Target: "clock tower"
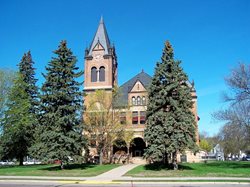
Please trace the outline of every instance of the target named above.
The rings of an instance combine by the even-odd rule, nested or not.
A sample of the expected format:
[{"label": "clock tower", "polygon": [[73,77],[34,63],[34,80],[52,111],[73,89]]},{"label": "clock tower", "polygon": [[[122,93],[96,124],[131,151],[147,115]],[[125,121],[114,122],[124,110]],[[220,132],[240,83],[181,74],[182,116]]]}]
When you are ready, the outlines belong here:
[{"label": "clock tower", "polygon": [[115,51],[115,47],[111,45],[103,19],[101,18],[99,25],[93,40],[89,48],[85,49],[85,62],[84,64],[85,68],[84,79],[85,77],[84,84],[84,91],[86,94],[93,93],[95,90],[100,89],[110,91],[117,85],[117,59]]}]

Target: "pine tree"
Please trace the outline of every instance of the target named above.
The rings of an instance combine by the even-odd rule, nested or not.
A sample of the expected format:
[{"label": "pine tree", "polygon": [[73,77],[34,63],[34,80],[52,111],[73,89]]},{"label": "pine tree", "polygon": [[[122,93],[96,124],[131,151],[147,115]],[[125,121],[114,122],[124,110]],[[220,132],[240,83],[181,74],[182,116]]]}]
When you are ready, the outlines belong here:
[{"label": "pine tree", "polygon": [[35,77],[35,68],[33,67],[34,63],[32,59],[31,53],[29,50],[26,55],[26,53],[25,53],[22,58],[21,62],[19,64],[19,71],[23,76],[24,81],[27,85],[27,89],[26,87],[25,90],[28,94],[30,97],[31,102],[32,106],[30,110],[33,114],[37,113],[38,99],[38,88],[36,85],[37,80]]},{"label": "pine tree", "polygon": [[27,94],[29,98],[30,106],[29,111],[33,117],[30,121],[32,124],[33,128],[31,128],[31,130],[30,134],[32,135],[29,141],[31,142],[30,146],[34,140],[34,133],[38,127],[38,118],[39,108],[38,92],[38,88],[36,85],[37,80],[35,77],[35,73],[34,62],[32,59],[31,53],[29,50],[26,54],[25,52],[24,54],[19,64],[18,63],[19,68],[19,72],[22,76],[23,80],[24,81],[26,86],[25,85],[24,89]]},{"label": "pine tree", "polygon": [[[4,112],[6,109],[6,104],[8,100],[8,96],[11,88],[13,84],[14,79],[16,76],[16,72],[12,70],[8,69],[2,69],[1,67],[0,72],[0,118],[1,120],[4,116]],[[1,132],[1,128],[0,130]]]},{"label": "pine tree", "polygon": [[1,151],[3,156],[8,159],[17,158],[22,166],[23,164],[23,157],[28,155],[28,150],[32,143],[33,139],[33,135],[35,131],[35,127],[37,126],[38,101],[37,97],[38,93],[38,88],[36,85],[35,72],[33,67],[34,61],[33,63],[32,59],[30,51],[24,54],[19,64],[19,74],[18,79],[15,80],[15,84],[9,96],[9,101],[7,105],[8,110],[4,113],[4,119],[2,122],[2,128],[3,134],[1,138],[2,149]]},{"label": "pine tree", "polygon": [[3,159],[11,159],[16,158],[19,160],[19,164],[23,166],[23,159],[28,153],[29,146],[30,148],[33,131],[33,127],[32,122],[34,118],[33,114],[30,111],[31,105],[29,96],[26,91],[27,84],[23,81],[23,77],[20,73],[17,78],[14,80],[14,84],[10,92],[7,105],[7,109],[4,115],[4,118],[1,124],[2,128],[2,132],[1,139],[0,143],[2,148],[1,150]]},{"label": "pine tree", "polygon": [[85,142],[82,136],[81,125],[81,121],[82,97],[82,93],[79,88],[81,84],[75,80],[84,73],[76,71],[79,69],[76,66],[76,58],[67,46],[66,41],[62,41],[57,50],[53,51],[57,57],[53,57],[46,68],[48,74],[44,75],[45,81],[41,89],[42,93],[40,98],[41,102],[41,114],[40,125],[36,135],[36,141],[31,150],[34,156],[45,161],[57,159],[61,161],[62,170],[65,163],[71,157],[79,160]]},{"label": "pine tree", "polygon": [[148,94],[147,117],[147,125],[145,131],[145,140],[149,143],[144,156],[154,162],[161,162],[168,163],[168,158],[172,156],[172,162],[176,168],[177,154],[178,152],[182,152],[188,149],[192,150],[196,150],[195,125],[195,119],[191,110],[193,103],[191,93],[191,88],[187,85],[188,78],[180,66],[181,61],[175,61],[172,47],[167,40],[160,63],[157,63],[151,85],[150,85]]}]

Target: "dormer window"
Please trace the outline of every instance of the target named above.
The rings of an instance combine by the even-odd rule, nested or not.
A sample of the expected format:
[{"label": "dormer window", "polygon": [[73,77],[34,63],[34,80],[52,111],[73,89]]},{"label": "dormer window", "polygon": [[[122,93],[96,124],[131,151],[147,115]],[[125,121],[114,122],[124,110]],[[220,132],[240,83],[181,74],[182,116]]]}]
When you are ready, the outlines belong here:
[{"label": "dormer window", "polygon": [[136,101],[135,97],[132,97],[132,105],[136,105]]},{"label": "dormer window", "polygon": [[141,105],[141,97],[139,95],[137,98],[137,105]]},{"label": "dormer window", "polygon": [[146,97],[144,95],[142,98],[142,105],[146,105]]}]

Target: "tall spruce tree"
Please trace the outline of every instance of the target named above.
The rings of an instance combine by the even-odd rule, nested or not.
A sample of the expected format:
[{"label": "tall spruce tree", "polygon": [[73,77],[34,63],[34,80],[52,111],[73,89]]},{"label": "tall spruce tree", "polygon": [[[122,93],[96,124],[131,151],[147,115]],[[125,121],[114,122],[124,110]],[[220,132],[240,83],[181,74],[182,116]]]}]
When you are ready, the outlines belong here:
[{"label": "tall spruce tree", "polygon": [[28,85],[22,80],[24,79],[23,75],[19,73],[18,77],[14,80],[14,84],[10,92],[7,103],[7,110],[5,111],[4,118],[1,122],[2,129],[2,133],[0,139],[0,144],[2,148],[0,154],[2,157],[2,159],[10,159],[17,158],[19,161],[19,165],[23,165],[23,161],[24,157],[28,154],[28,148],[30,147],[32,138],[33,130],[33,124],[32,124],[34,117],[30,111],[31,105],[30,98],[25,89]]},{"label": "tall spruce tree", "polygon": [[164,48],[161,62],[157,63],[151,85],[150,85],[148,94],[147,117],[147,125],[145,131],[145,140],[147,141],[148,145],[144,156],[154,162],[161,162],[168,163],[168,158],[172,158],[172,162],[175,168],[177,168],[177,153],[182,152],[188,149],[193,150],[197,149],[196,143],[195,128],[196,125],[194,115],[191,110],[193,103],[191,93],[191,88],[187,85],[188,78],[180,66],[181,61],[175,61],[172,47],[168,41],[167,41]]},{"label": "tall spruce tree", "polygon": [[[31,53],[29,50],[26,54],[25,52],[24,54],[19,64],[18,63],[19,68],[19,72],[22,76],[24,83],[25,81],[25,85],[24,89],[28,96],[30,105],[29,111],[31,114],[33,118],[30,119],[31,125],[32,123],[33,128],[29,129],[31,130],[30,134],[31,134],[29,141],[32,142],[34,141],[34,133],[36,129],[37,127],[38,129],[38,118],[39,108],[38,92],[38,88],[36,85],[37,80],[35,77],[35,73],[34,62],[32,59]],[[30,146],[32,144],[31,142]]]},{"label": "tall spruce tree", "polygon": [[68,161],[69,157],[76,159],[80,158],[85,142],[82,136],[81,125],[82,127],[81,121],[82,97],[83,95],[79,87],[81,84],[75,79],[82,75],[82,72],[77,72],[76,61],[77,61],[71,50],[67,48],[66,41],[62,41],[57,50],[53,51],[57,57],[53,57],[46,68],[48,74],[44,75],[45,81],[41,89],[42,93],[40,98],[41,102],[41,111],[40,126],[37,131],[35,143],[31,150],[34,156],[45,161],[57,159],[61,161],[61,168],[63,169],[64,164]]},{"label": "tall spruce tree", "polygon": [[33,67],[34,63],[32,59],[31,53],[29,50],[26,55],[26,53],[25,53],[22,58],[18,66],[19,66],[19,72],[24,76],[22,76],[27,86],[26,86],[25,90],[29,96],[30,98],[31,105],[30,112],[31,112],[36,115],[37,115],[38,111],[38,88],[36,85],[37,80],[35,77],[35,68]]},{"label": "tall spruce tree", "polygon": [[33,63],[30,51],[24,54],[19,64],[19,75],[15,82],[14,87],[13,87],[9,96],[9,101],[7,105],[7,110],[4,115],[1,125],[3,134],[1,138],[2,151],[2,156],[8,159],[17,158],[22,166],[23,164],[23,158],[28,155],[28,150],[32,143],[33,139],[33,135],[35,131],[35,127],[37,126],[38,100],[38,88],[36,85],[35,72],[33,67]]}]

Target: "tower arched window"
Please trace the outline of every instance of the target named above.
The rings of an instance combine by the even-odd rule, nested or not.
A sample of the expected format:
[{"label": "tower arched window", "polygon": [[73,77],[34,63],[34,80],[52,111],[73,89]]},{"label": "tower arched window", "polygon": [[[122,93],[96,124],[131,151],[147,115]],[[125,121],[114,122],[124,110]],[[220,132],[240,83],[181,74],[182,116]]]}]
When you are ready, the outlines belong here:
[{"label": "tower arched window", "polygon": [[142,98],[142,105],[146,105],[146,97],[144,95]]},{"label": "tower arched window", "polygon": [[136,101],[135,97],[132,97],[132,105],[136,105]]},{"label": "tower arched window", "polygon": [[100,67],[99,74],[99,80],[100,82],[104,82],[105,80],[105,67],[101,66],[103,67]]},{"label": "tower arched window", "polygon": [[91,82],[97,82],[97,68],[96,67],[92,67],[91,70]]},{"label": "tower arched window", "polygon": [[141,97],[139,95],[137,98],[137,105],[141,105]]}]

